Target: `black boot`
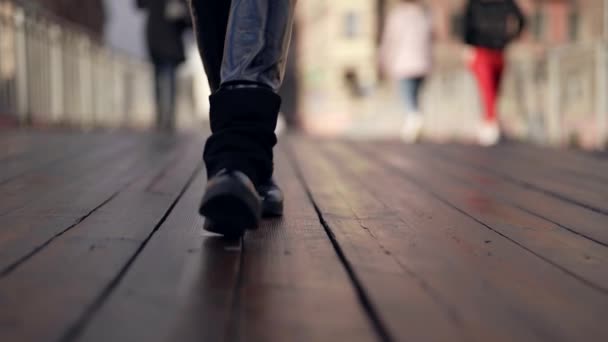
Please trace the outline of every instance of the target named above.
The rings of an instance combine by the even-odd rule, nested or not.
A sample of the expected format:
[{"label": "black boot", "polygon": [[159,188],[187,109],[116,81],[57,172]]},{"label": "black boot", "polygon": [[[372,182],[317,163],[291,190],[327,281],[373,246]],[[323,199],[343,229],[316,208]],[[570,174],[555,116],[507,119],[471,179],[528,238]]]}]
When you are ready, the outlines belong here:
[{"label": "black boot", "polygon": [[241,171],[249,177],[256,187],[273,176],[273,148],[277,142],[275,131],[281,99],[275,92],[268,88],[255,86],[246,87],[223,87],[210,97],[210,121],[212,134],[206,143],[203,157],[206,165],[209,179],[216,175],[222,169]]},{"label": "black boot", "polygon": [[258,194],[251,180],[243,173],[239,171],[235,171],[221,170],[209,181],[199,210],[200,214],[206,217],[206,222],[204,228],[209,231],[231,237],[237,237],[242,235],[246,229],[256,228],[259,223],[262,210],[261,198]]},{"label": "black boot", "polygon": [[[257,189],[258,198],[261,199],[261,217],[279,217],[283,215],[283,195],[280,188],[272,178],[261,184]],[[204,229],[208,231],[228,235],[238,235],[242,234],[242,231],[235,227],[251,227],[255,226],[245,222],[246,223],[240,222],[226,222],[226,219],[220,219],[219,224],[212,217],[216,213],[212,213],[213,208],[207,208],[206,212],[210,212],[208,217],[201,209],[201,214],[207,217],[204,224]],[[248,193],[245,197],[252,197]],[[244,204],[250,201],[243,200]],[[220,207],[226,207],[226,205],[220,205]],[[244,211],[254,211],[249,209],[248,209]],[[204,198],[203,203],[207,202]],[[221,229],[223,225],[225,228]]]},{"label": "black boot", "polygon": [[280,188],[272,178],[265,182],[264,182],[257,187],[257,191],[259,195],[262,199],[262,217],[279,217],[283,215],[283,200],[284,202],[283,194]]},{"label": "black boot", "polygon": [[[234,236],[242,234],[245,230],[257,227],[262,213],[262,198],[272,199],[270,210],[276,214],[282,207],[282,197],[276,185],[271,180],[273,169],[273,148],[277,141],[274,132],[280,104],[280,97],[268,88],[249,87],[223,88],[211,96],[211,121],[212,135],[206,143],[204,157],[208,173],[208,186],[201,205],[200,213],[208,219],[205,229],[221,234]],[[265,189],[262,196],[258,194],[258,189]]]}]

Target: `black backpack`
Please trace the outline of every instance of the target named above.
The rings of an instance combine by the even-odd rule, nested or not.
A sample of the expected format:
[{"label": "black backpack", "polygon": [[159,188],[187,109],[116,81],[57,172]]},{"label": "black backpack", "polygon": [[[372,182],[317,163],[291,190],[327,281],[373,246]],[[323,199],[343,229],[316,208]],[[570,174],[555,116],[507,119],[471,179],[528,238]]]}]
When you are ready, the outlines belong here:
[{"label": "black backpack", "polygon": [[489,48],[502,50],[511,41],[520,35],[525,25],[525,19],[521,11],[517,5],[513,0],[470,0],[466,7],[463,25],[464,27],[464,39],[467,44]]}]

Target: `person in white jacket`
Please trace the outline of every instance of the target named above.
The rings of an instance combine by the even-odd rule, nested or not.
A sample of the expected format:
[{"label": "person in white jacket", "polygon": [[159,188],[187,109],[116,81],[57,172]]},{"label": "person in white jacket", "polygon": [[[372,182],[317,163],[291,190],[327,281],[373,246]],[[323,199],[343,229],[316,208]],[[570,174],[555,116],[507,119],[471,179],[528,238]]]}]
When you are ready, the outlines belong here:
[{"label": "person in white jacket", "polygon": [[401,137],[408,142],[415,142],[419,137],[423,124],[423,119],[420,109],[419,94],[424,82],[432,67],[432,52],[433,26],[430,11],[422,0],[402,0],[393,7],[388,14],[384,29],[380,50],[380,61],[383,72],[399,84],[400,93],[404,101],[406,112],[404,123],[401,132]]}]

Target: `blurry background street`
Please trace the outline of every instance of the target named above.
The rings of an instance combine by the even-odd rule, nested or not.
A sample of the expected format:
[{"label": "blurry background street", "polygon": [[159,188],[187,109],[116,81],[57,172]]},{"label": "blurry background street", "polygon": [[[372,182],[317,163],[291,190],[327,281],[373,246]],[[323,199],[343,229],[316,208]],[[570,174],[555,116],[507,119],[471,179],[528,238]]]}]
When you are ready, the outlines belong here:
[{"label": "blurry background street", "polygon": [[[135,8],[134,1],[110,0],[34,0],[12,1],[2,0],[0,6],[0,111],[1,122],[22,125],[56,125],[86,128],[103,127],[152,127],[154,120],[154,102],[144,37],[145,14]],[[508,51],[508,63],[498,105],[502,127],[507,137],[553,145],[572,145],[592,149],[604,147],[608,136],[608,104],[605,96],[608,88],[608,50],[606,44],[608,33],[608,2],[603,0],[519,0],[529,24],[523,35]],[[404,115],[395,83],[379,72],[378,51],[386,16],[397,0],[309,0],[298,3],[296,26],[283,93],[285,101],[283,113],[291,127],[315,134],[361,137],[392,137],[398,134]],[[437,141],[473,141],[480,118],[480,102],[475,82],[462,58],[463,46],[461,37],[464,0],[434,0],[426,1],[432,16],[434,35],[434,66],[422,94],[422,107],[425,114],[423,138]],[[185,36],[188,60],[178,71],[177,121],[180,128],[203,127],[207,116],[209,90],[191,33]]]}]

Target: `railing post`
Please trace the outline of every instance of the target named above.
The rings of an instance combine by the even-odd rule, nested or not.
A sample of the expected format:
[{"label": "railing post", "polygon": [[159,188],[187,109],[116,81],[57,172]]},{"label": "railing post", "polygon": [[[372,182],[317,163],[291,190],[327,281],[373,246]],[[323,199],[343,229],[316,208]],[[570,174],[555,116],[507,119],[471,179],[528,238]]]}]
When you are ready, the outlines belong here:
[{"label": "railing post", "polygon": [[71,122],[74,118],[74,102],[73,83],[74,85],[73,57],[71,47],[72,33],[68,31],[64,31],[61,37],[62,61],[63,98],[62,101],[64,105],[64,122]]},{"label": "railing post", "polygon": [[13,25],[11,13],[14,9],[9,2],[0,2],[0,90],[0,112],[6,114],[15,115],[15,111],[14,86],[16,69],[15,48],[15,26]]},{"label": "railing post", "polygon": [[27,63],[27,56],[25,24],[25,15],[22,9],[16,7],[13,18],[16,31],[15,39],[16,65],[16,92],[17,102],[16,104],[17,116],[20,122],[25,122],[28,116],[29,108],[28,78]]},{"label": "railing post", "polygon": [[597,44],[596,51],[596,93],[595,95],[596,99],[595,108],[596,106],[597,134],[597,149],[604,149],[608,141],[608,103],[607,99],[608,93],[608,54],[606,42],[602,42]]},{"label": "railing post", "polygon": [[148,64],[115,52],[98,43],[85,31],[48,15],[36,6],[29,6],[27,1],[0,0],[0,112],[12,115],[22,123],[39,119],[43,122],[65,121],[76,126],[91,126],[104,122],[110,126],[118,126],[129,123],[137,110],[142,106],[147,113],[151,100],[148,96],[151,89]]},{"label": "railing post", "polygon": [[554,50],[549,53],[548,60],[548,89],[547,100],[546,125],[548,141],[551,144],[556,145],[561,144],[562,140],[561,123],[561,89],[560,60],[561,54],[559,50]]},{"label": "railing post", "polygon": [[64,97],[63,62],[62,64],[63,52],[61,46],[61,34],[62,36],[61,28],[57,25],[52,25],[49,32],[50,38],[50,45],[49,49],[50,57],[49,66],[50,64],[51,108],[51,121],[55,122],[61,120],[65,110],[64,101]]},{"label": "railing post", "polygon": [[95,119],[93,111],[92,100],[93,93],[92,89],[91,60],[91,42],[89,37],[80,34],[78,48],[78,63],[81,93],[81,123],[88,127],[95,125]]}]

